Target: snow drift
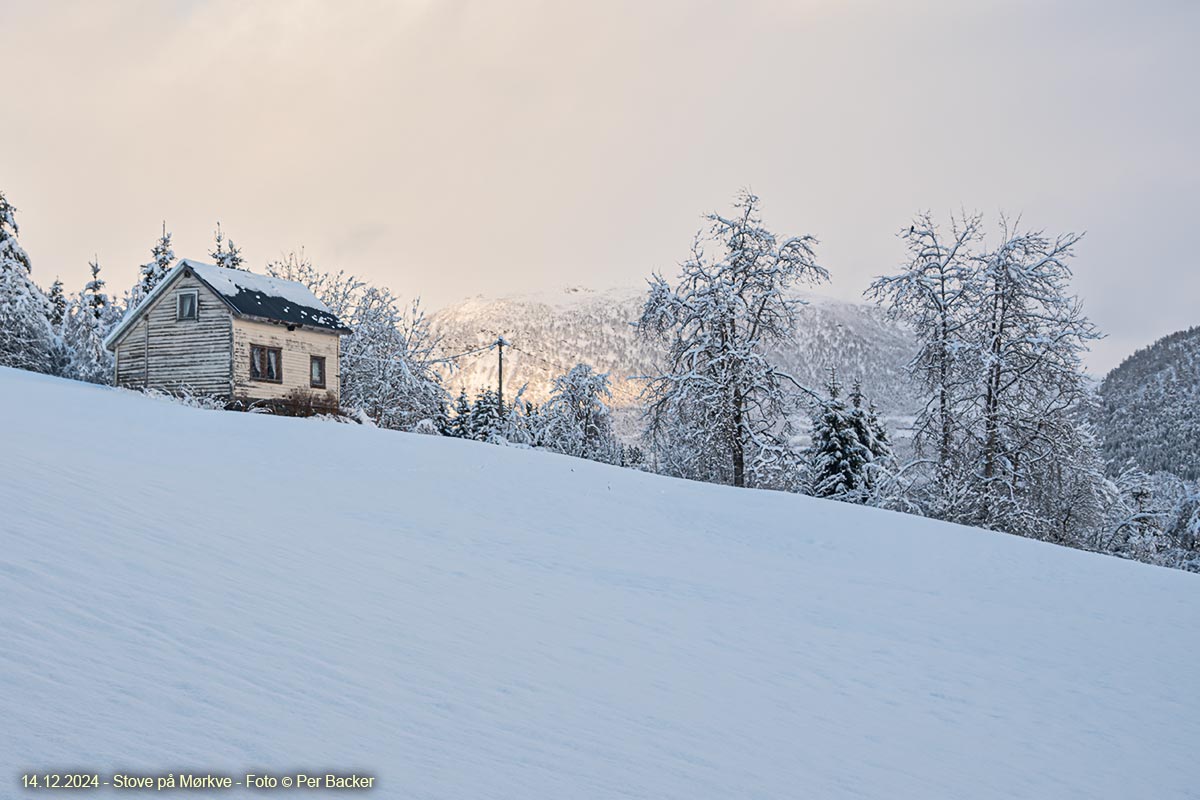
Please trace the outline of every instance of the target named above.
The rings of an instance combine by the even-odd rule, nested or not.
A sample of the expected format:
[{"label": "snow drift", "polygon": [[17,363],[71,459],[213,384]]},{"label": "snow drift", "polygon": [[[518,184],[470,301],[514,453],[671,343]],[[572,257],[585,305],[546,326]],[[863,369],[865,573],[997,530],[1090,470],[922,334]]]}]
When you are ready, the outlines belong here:
[{"label": "snow drift", "polygon": [[[197,410],[124,392],[0,369],[0,417],[5,421],[0,476],[0,745],[12,797],[21,772],[54,768],[139,772],[356,772],[378,777],[370,796],[396,798],[1182,797],[1197,791],[1200,702],[1191,681],[1200,651],[1200,577],[933,521],[789,495],[688,483],[537,452],[321,422]],[[236,788],[222,797],[262,796]]]}]

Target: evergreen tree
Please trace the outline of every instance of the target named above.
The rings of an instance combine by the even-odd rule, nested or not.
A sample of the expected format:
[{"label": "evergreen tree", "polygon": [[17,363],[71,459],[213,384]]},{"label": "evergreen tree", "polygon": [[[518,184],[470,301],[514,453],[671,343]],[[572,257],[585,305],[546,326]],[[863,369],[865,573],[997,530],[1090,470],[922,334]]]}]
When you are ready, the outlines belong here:
[{"label": "evergreen tree", "polygon": [[884,462],[890,460],[893,456],[892,446],[885,428],[879,418],[874,404],[866,400],[863,394],[860,380],[855,380],[849,398],[851,402],[849,413],[850,420],[860,441],[871,455],[872,462]]},{"label": "evergreen tree", "polygon": [[463,387],[453,406],[452,414],[449,418],[446,427],[445,435],[457,438],[470,438],[471,403],[466,392]]},{"label": "evergreen tree", "polygon": [[175,254],[172,247],[172,234],[167,230],[163,221],[161,235],[151,249],[153,259],[140,267],[140,278],[138,283],[130,293],[128,307],[132,308],[139,304],[145,297],[149,295],[171,270],[175,259]]},{"label": "evergreen tree", "polygon": [[488,389],[479,393],[471,409],[468,425],[468,438],[480,441],[494,441],[503,434],[501,432],[503,420],[500,398],[495,390]]},{"label": "evergreen tree", "polygon": [[808,455],[811,492],[814,496],[859,502],[865,502],[868,486],[868,466],[875,456],[859,435],[871,438],[875,435],[863,415],[858,413],[841,398],[842,390],[835,371],[831,371],[826,387],[827,396],[819,402],[813,419],[812,440]]},{"label": "evergreen tree", "polygon": [[19,229],[15,217],[16,210],[0,191],[0,365],[44,372],[53,370],[54,334],[50,318],[53,311],[47,298],[30,276],[31,267],[29,257],[18,242]]},{"label": "evergreen tree", "polygon": [[234,269],[244,269],[243,265],[244,261],[241,252],[232,239],[224,236],[220,223],[218,221],[214,239],[215,243],[214,248],[210,253],[215,265],[225,268]]},{"label": "evergreen tree", "polygon": [[87,305],[93,316],[98,321],[107,317],[110,306],[107,293],[104,291],[105,281],[99,277],[100,273],[100,266],[96,257],[88,264],[92,278],[85,286],[84,293],[87,299]]},{"label": "evergreen tree", "polygon": [[116,321],[115,311],[110,304],[104,289],[105,282],[100,277],[100,265],[95,258],[89,265],[92,277],[72,303],[64,321],[62,339],[67,359],[65,375],[76,380],[104,384],[112,382],[113,356],[103,345],[103,340]]},{"label": "evergreen tree", "polygon": [[48,294],[48,299],[50,311],[48,316],[52,327],[56,332],[60,330],[67,312],[68,303],[64,293],[63,284],[61,280],[56,278]]}]

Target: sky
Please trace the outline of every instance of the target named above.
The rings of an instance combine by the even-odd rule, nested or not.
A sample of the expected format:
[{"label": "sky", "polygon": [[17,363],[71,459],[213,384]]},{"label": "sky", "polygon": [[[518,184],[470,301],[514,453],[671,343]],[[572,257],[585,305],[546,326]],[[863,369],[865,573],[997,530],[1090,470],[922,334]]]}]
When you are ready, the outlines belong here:
[{"label": "sky", "polygon": [[1200,90],[1200,3],[916,0],[912,2],[606,0],[602,2],[455,0],[19,2],[0,0],[0,188],[14,205],[37,281],[79,287],[94,256],[117,293],[133,283],[165,219],[178,255],[206,259],[218,220],[254,270],[300,246],[322,268],[353,272],[436,308],[476,294],[495,296],[563,286],[635,285],[655,270],[672,275],[707,212],[725,210],[743,186],[760,195],[766,224],[781,235],[813,234],[833,279],[825,293],[856,299],[874,276],[896,270],[905,255],[897,234],[917,211],[1019,215],[1030,228],[1087,233],[1076,252],[1074,290],[1107,338],[1093,346],[1087,366],[1099,374],[1162,335],[1200,323],[1200,273],[1191,236],[1200,212]]}]

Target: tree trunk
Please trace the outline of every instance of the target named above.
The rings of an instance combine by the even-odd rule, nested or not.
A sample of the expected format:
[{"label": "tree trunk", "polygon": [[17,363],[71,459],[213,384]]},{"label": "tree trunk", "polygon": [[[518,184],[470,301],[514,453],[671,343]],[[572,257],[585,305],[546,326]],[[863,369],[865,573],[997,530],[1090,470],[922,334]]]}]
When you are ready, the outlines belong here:
[{"label": "tree trunk", "polygon": [[735,389],[734,394],[734,405],[731,443],[733,474],[733,485],[737,487],[745,487],[744,443],[742,434],[743,420],[743,399],[741,393]]}]

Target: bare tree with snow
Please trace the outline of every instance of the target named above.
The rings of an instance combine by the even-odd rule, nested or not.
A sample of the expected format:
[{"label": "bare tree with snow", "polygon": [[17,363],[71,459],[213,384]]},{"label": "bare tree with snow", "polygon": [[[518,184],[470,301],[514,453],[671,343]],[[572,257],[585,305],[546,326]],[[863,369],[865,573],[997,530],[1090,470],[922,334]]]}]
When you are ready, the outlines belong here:
[{"label": "bare tree with snow", "polygon": [[768,357],[768,347],[788,341],[794,334],[796,314],[801,302],[788,294],[794,286],[827,281],[829,273],[816,263],[812,235],[778,238],[760,221],[758,197],[746,190],[737,197],[733,215],[708,214],[708,229],[699,234],[674,286],[659,275],[653,276],[638,326],[640,334],[666,343],[666,359],[659,374],[648,377],[645,389],[647,436],[672,473],[740,486],[785,486],[793,477],[800,460],[791,442],[790,415],[800,386]]},{"label": "bare tree with snow", "polygon": [[301,250],[267,265],[268,274],[304,284],[352,329],[353,333],[341,340],[341,402],[346,407],[363,411],[382,427],[409,430],[423,420],[436,420],[444,411],[446,395],[436,366],[441,341],[432,331],[418,299],[406,308],[388,289],[372,286],[344,272],[326,273],[316,268]]},{"label": "bare tree with snow", "polygon": [[912,257],[899,274],[878,279],[868,292],[896,318],[908,323],[917,334],[919,349],[909,368],[929,392],[929,401],[915,423],[918,455],[932,455],[937,467],[925,509],[931,515],[1040,538],[1075,537],[1080,526],[1099,523],[1103,482],[1094,438],[1085,428],[1087,397],[1081,354],[1098,335],[1070,290],[1070,262],[1078,235],[1049,236],[1001,219],[998,245],[984,248],[979,217],[962,217],[945,236],[925,213],[903,235]]},{"label": "bare tree with snow", "polygon": [[961,485],[969,467],[964,461],[963,440],[975,393],[975,372],[969,354],[975,349],[973,325],[979,299],[977,247],[981,239],[981,218],[977,215],[952,219],[948,231],[943,231],[928,212],[919,214],[901,235],[910,256],[900,272],[876,279],[865,294],[883,306],[890,317],[911,327],[919,347],[908,367],[913,377],[926,391],[927,399],[913,425],[914,448],[920,457],[932,456],[936,464],[936,476],[930,513],[945,519],[960,519],[965,512],[960,501],[966,493]]},{"label": "bare tree with snow", "polygon": [[542,407],[540,414],[541,430],[540,445],[549,449],[583,458],[611,463],[618,462],[620,455],[620,447],[614,436],[608,404],[612,397],[608,373],[597,373],[591,365],[580,363],[564,374],[554,378],[550,397]]}]

